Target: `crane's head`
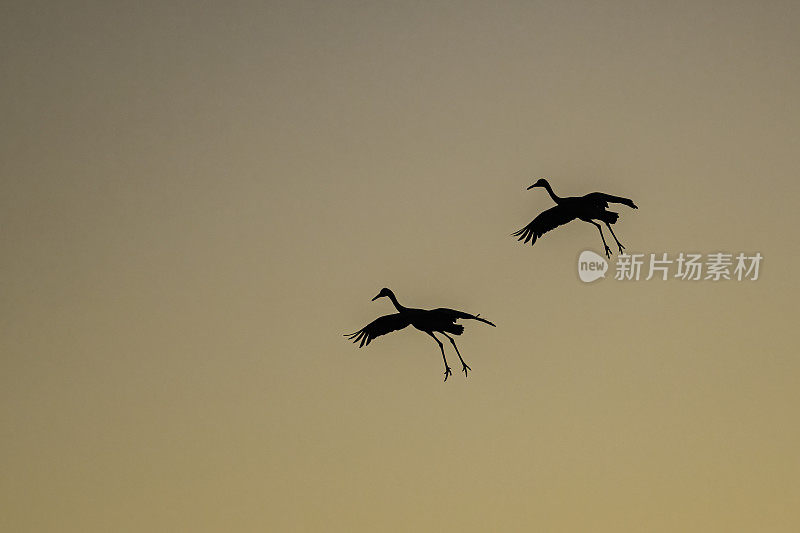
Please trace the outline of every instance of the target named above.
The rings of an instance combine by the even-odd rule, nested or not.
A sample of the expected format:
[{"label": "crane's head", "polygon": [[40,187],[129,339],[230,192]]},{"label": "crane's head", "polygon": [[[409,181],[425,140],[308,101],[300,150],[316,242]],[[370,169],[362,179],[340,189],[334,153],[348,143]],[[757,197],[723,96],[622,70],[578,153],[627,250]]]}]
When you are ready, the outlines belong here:
[{"label": "crane's head", "polygon": [[387,288],[383,288],[372,300],[373,301],[381,297],[389,297],[393,294],[391,290]]},{"label": "crane's head", "polygon": [[535,187],[545,187],[548,183],[546,179],[542,178],[540,178],[533,184],[525,190],[529,190]]}]

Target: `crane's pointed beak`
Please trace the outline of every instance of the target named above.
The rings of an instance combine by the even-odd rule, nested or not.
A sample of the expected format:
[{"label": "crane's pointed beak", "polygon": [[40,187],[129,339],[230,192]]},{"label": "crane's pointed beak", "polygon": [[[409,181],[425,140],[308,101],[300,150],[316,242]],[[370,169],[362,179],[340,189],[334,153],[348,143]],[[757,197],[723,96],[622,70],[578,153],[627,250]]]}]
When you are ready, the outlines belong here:
[{"label": "crane's pointed beak", "polygon": [[532,185],[526,188],[528,189],[525,190],[529,190],[535,187],[537,185]]},{"label": "crane's pointed beak", "polygon": [[380,297],[380,293],[378,296],[377,294],[374,298],[373,297],[371,301],[374,301]]}]

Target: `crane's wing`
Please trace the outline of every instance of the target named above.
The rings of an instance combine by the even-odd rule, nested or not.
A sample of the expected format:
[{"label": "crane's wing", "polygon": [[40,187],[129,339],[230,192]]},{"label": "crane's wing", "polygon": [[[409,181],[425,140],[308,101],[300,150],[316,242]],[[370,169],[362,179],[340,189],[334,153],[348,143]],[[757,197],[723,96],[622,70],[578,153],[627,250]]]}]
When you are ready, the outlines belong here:
[{"label": "crane's wing", "polygon": [[547,232],[567,223],[576,218],[575,211],[561,204],[541,212],[531,223],[511,235],[517,236],[519,241],[526,243],[530,241],[532,246],[537,239]]},{"label": "crane's wing", "polygon": [[626,205],[637,210],[638,208],[631,199],[607,194],[600,192],[594,192],[584,196],[584,198],[593,202],[593,203],[600,204],[604,207],[608,207],[608,203],[616,203]]},{"label": "crane's wing", "polygon": [[485,319],[480,317],[480,315],[474,315],[464,312],[447,308],[438,308],[433,310],[434,313],[437,313],[445,317],[452,322],[459,319],[472,319],[480,321],[495,327],[497,326],[495,324]]},{"label": "crane's wing", "polygon": [[410,324],[410,320],[404,315],[397,313],[380,317],[355,333],[344,335],[355,343],[360,342],[359,348],[370,343],[375,338],[388,333],[402,329]]}]

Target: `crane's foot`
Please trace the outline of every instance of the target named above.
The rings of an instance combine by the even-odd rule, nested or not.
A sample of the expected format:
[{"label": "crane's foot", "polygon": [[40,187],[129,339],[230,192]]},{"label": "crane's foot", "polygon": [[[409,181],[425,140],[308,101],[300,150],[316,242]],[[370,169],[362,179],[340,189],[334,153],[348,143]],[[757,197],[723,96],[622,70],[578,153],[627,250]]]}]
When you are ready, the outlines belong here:
[{"label": "crane's foot", "polygon": [[468,375],[468,370],[472,370],[471,369],[466,363],[462,362],[462,370],[465,374],[465,377],[469,376]]},{"label": "crane's foot", "polygon": [[610,258],[611,254],[611,252],[610,248],[606,245],[604,245],[605,247],[605,252],[608,258]]},{"label": "crane's foot", "polygon": [[452,375],[451,368],[448,366],[446,366],[444,381],[446,382],[448,377],[448,376]]},{"label": "crane's foot", "polygon": [[617,245],[618,243],[619,252],[622,253],[625,248],[622,244],[618,242]]}]

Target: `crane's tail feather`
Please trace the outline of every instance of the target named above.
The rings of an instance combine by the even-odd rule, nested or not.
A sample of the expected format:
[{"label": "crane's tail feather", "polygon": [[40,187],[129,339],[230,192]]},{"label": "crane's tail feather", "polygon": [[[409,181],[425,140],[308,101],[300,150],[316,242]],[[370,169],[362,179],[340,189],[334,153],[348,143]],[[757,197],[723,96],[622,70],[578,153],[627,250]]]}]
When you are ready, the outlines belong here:
[{"label": "crane's tail feather", "polygon": [[610,211],[603,211],[600,219],[609,224],[613,224],[616,223],[619,217],[618,213]]},{"label": "crane's tail feather", "polygon": [[455,335],[461,335],[465,329],[463,325],[459,324],[452,323],[443,328],[445,332],[451,333]]}]

